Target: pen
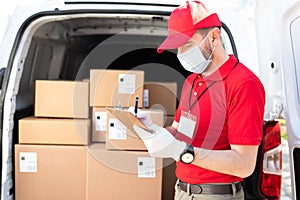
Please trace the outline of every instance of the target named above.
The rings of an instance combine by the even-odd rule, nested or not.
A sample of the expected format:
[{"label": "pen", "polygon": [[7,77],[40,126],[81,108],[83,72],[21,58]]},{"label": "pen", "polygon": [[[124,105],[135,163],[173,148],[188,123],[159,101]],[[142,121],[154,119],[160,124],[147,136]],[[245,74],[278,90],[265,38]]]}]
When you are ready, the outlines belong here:
[{"label": "pen", "polygon": [[138,94],[135,99],[135,106],[134,110],[135,116],[137,116],[138,104],[139,99]]}]

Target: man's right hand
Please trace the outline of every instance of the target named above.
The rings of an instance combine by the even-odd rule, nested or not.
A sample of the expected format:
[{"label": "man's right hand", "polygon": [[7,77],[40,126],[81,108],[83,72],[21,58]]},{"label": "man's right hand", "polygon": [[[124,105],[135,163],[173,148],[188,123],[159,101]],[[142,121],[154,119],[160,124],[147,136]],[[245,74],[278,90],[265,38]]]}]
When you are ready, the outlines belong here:
[{"label": "man's right hand", "polygon": [[153,125],[153,123],[150,115],[144,111],[143,111],[140,109],[137,110],[137,114],[136,112],[135,114],[135,108],[132,106],[128,108],[128,111],[132,113],[134,115],[136,114],[137,118],[146,126],[149,128]]}]

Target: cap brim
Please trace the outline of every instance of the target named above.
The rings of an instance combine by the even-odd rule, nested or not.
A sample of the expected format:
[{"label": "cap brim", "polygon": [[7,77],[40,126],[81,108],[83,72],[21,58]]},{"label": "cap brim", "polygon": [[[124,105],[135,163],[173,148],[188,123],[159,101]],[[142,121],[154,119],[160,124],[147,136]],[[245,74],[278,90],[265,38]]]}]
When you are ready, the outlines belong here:
[{"label": "cap brim", "polygon": [[158,53],[162,53],[164,50],[171,49],[175,49],[180,47],[186,43],[193,35],[195,32],[195,30],[192,31],[184,33],[177,33],[169,34],[169,35],[162,43],[158,48],[157,51]]}]

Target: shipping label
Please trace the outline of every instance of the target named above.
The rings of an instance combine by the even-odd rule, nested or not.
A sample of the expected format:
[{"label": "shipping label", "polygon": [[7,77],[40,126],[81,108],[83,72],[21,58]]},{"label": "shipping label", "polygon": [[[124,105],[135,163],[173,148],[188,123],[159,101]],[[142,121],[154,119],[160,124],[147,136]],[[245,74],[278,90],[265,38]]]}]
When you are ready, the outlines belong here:
[{"label": "shipping label", "polygon": [[136,83],[136,75],[134,74],[119,74],[118,91],[119,94],[133,94],[135,93]]},{"label": "shipping label", "polygon": [[98,131],[106,131],[107,129],[107,112],[95,112],[95,130]]},{"label": "shipping label", "polygon": [[138,161],[137,159],[138,165],[138,178],[155,178],[156,174],[155,167],[155,158],[153,157],[138,157]]},{"label": "shipping label", "polygon": [[122,140],[126,140],[127,136],[126,135],[127,130],[126,126],[117,119],[115,118],[109,118],[109,122],[108,135],[109,139]]},{"label": "shipping label", "polygon": [[20,155],[20,172],[33,172],[31,173],[37,172],[37,153],[35,152],[20,152],[19,157]]}]

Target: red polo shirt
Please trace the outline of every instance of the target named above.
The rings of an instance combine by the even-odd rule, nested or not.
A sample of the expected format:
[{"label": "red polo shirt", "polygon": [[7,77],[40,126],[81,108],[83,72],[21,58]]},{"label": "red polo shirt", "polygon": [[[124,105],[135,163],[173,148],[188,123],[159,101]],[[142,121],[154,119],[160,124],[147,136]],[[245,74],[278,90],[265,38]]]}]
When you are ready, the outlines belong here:
[{"label": "red polo shirt", "polygon": [[[193,146],[207,149],[218,150],[229,150],[231,144],[236,145],[259,145],[262,138],[262,132],[265,98],[265,94],[263,86],[258,78],[232,55],[229,58],[216,72],[205,78],[198,74],[191,74],[186,80],[183,86],[179,105],[175,115],[175,121],[179,122],[182,113],[190,111],[190,114],[196,118],[196,125],[193,137],[191,138],[183,134],[178,134],[176,138],[192,144]],[[212,171],[190,164],[185,164],[177,161],[176,176],[183,181],[194,184],[207,183],[228,183],[242,180],[242,178],[237,177]],[[202,92],[208,87],[207,92]]]}]

